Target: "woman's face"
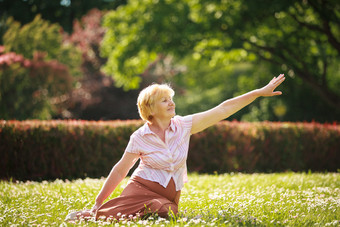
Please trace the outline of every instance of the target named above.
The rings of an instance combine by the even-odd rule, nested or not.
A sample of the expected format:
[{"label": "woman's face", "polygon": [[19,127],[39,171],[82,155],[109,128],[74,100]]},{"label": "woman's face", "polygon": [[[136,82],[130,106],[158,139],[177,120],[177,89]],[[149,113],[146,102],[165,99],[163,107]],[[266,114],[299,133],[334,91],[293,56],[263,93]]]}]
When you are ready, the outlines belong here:
[{"label": "woman's face", "polygon": [[157,118],[161,118],[161,119],[165,118],[169,118],[170,119],[175,116],[175,104],[173,101],[171,96],[167,95],[163,95],[155,102],[153,110],[153,117]]}]

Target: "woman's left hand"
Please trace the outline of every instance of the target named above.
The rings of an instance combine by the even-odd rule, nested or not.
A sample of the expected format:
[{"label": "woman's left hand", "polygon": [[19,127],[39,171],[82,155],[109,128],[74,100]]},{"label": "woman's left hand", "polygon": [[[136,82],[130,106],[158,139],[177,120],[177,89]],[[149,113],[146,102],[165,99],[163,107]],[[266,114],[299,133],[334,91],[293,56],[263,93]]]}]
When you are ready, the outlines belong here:
[{"label": "woman's left hand", "polygon": [[90,213],[94,215],[97,211],[101,205],[102,204],[96,203],[92,208],[90,211]]},{"label": "woman's left hand", "polygon": [[285,79],[284,74],[280,74],[278,77],[274,77],[266,86],[258,90],[260,96],[273,96],[280,95],[283,93],[280,91],[274,91]]}]

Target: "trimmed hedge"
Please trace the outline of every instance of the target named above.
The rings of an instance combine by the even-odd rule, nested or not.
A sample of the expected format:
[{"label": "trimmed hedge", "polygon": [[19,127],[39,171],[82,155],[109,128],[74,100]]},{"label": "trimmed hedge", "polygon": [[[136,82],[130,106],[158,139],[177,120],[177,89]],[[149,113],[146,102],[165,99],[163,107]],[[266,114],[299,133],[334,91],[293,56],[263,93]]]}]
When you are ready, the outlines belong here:
[{"label": "trimmed hedge", "polygon": [[[0,179],[6,179],[27,180],[66,179],[107,176],[111,168],[122,156],[131,134],[142,125],[142,121],[135,120],[129,121],[57,121],[0,121]],[[268,122],[254,123],[232,122],[224,121],[197,134],[193,135],[191,139],[188,160],[188,170],[203,173],[242,171],[248,172],[307,171],[337,171],[340,167],[340,125],[334,124],[304,123],[276,123]]]},{"label": "trimmed hedge", "polygon": [[189,170],[200,172],[212,172],[216,171],[220,173],[236,171],[249,172],[271,172],[294,171],[331,171],[336,172],[340,167],[340,125],[334,124],[304,123],[284,123],[262,122],[256,123],[226,122],[222,122],[192,137],[188,162]]},{"label": "trimmed hedge", "polygon": [[142,123],[141,121],[119,121],[105,122],[83,121],[2,121],[0,124],[0,153],[1,157],[0,161],[1,179],[7,179],[12,178],[22,180],[38,180],[59,178],[64,179],[107,176],[112,167],[121,157],[125,147],[128,143],[129,137]]}]

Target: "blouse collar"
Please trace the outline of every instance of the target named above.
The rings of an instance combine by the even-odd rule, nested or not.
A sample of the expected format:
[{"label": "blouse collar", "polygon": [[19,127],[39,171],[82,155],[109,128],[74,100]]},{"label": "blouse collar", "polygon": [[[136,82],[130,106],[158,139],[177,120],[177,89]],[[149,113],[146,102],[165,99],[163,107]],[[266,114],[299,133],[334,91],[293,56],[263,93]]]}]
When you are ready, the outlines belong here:
[{"label": "blouse collar", "polygon": [[[150,128],[147,122],[143,125],[143,126],[141,134],[144,136],[144,135],[149,134],[154,134]],[[175,131],[175,126],[173,118],[171,118],[170,124],[168,128],[167,127],[167,131],[169,129],[173,131]]]}]

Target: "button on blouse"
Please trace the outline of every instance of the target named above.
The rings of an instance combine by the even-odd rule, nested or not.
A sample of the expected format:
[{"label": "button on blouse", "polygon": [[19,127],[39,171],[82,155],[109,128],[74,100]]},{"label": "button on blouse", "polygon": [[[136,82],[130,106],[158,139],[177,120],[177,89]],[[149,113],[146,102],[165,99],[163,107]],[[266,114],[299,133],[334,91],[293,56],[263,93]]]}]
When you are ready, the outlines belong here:
[{"label": "button on blouse", "polygon": [[141,160],[139,165],[133,174],[147,180],[157,182],[164,187],[166,187],[171,179],[171,176],[173,178],[176,186],[176,191],[181,190],[185,182],[187,182],[187,172],[186,161],[188,153],[189,143],[191,133],[190,133],[192,125],[192,116],[176,116],[171,119],[170,125],[165,133],[165,143],[153,132],[150,129],[147,123],[137,130],[131,135],[130,140],[125,151],[132,153],[139,154]]}]

